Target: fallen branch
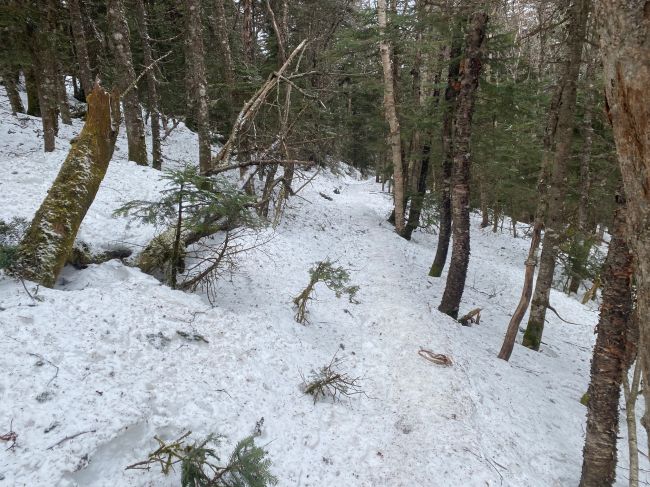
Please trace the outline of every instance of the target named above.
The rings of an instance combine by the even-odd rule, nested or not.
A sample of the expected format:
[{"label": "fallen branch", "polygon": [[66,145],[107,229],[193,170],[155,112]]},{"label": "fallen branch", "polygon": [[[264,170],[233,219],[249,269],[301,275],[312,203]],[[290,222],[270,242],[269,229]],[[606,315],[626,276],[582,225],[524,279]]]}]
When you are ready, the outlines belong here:
[{"label": "fallen branch", "polygon": [[56,443],[47,448],[47,450],[50,450],[60,445],[66,441],[73,439],[84,434],[90,433],[94,433],[97,431],[93,429],[94,430],[90,430],[82,431],[78,433],[68,436],[65,437]]},{"label": "fallen branch", "polygon": [[464,326],[469,326],[472,324],[480,324],[481,312],[481,308],[475,308],[457,320]]},{"label": "fallen branch", "polygon": [[423,349],[419,349],[418,353],[421,357],[431,362],[439,365],[448,366],[453,366],[453,361],[449,356],[442,354],[436,354],[429,350]]},{"label": "fallen branch", "polygon": [[8,450],[12,450],[15,448],[18,435],[17,434],[13,429],[13,418],[10,423],[10,427],[8,432],[4,434],[0,435],[0,441],[8,441],[12,442],[10,446],[6,449]]}]

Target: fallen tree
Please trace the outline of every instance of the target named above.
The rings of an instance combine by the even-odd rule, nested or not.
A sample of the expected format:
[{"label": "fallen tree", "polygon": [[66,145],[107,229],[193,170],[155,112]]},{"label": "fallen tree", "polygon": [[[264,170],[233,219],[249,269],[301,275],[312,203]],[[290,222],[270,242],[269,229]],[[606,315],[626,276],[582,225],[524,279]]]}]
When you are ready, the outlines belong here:
[{"label": "fallen tree", "polygon": [[13,266],[13,273],[23,278],[31,280],[47,287],[53,287],[72,250],[75,239],[83,218],[94,199],[106,172],[113,153],[118,132],[120,119],[119,96],[107,92],[97,82],[88,97],[88,115],[81,133],[71,141],[72,147],[45,199],[36,213],[18,248],[17,258]]}]

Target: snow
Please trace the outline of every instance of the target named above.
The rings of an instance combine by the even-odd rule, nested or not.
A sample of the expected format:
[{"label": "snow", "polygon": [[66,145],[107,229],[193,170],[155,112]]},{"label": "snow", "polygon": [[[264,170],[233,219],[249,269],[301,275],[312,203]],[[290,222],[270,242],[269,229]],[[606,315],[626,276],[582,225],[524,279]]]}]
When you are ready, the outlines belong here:
[{"label": "snow", "polygon": [[[173,440],[189,429],[198,440],[213,432],[225,435],[225,454],[264,417],[262,436],[256,441],[268,450],[280,486],[558,486],[579,484],[586,409],[578,402],[587,388],[597,309],[553,290],[550,300],[560,315],[578,324],[569,326],[550,313],[540,354],[516,345],[510,363],[496,359],[508,321],[518,301],[529,240],[479,227],[477,218],[472,223],[472,256],[461,312],[482,307],[482,324],[465,328],[437,311],[445,280],[426,276],[435,251],[436,236],[417,231],[410,243],[398,237],[386,221],[392,202],[377,184],[352,171],[340,176],[322,172],[290,204],[285,219],[274,229],[267,229],[268,243],[241,256],[237,271],[219,281],[214,308],[203,295],[173,291],[153,278],[115,260],[79,271],[66,268],[56,289],[35,289],[5,277],[0,281],[0,435],[11,428],[19,435],[14,449],[0,450],[0,486],[179,486],[179,472],[164,478],[159,471],[124,471],[125,466],[143,459],[155,448],[154,435]],[[0,219],[32,218],[66,154],[68,140],[80,130],[80,121],[62,129],[55,153],[42,154],[39,120],[23,115],[12,117],[0,92],[0,162],[4,170],[0,186]],[[81,227],[78,239],[98,250],[126,244],[138,249],[156,233],[154,228],[111,215],[118,206],[132,199],[155,199],[163,185],[157,171],[127,162],[124,132],[98,195]],[[293,319],[292,298],[307,285],[309,267],[326,257],[351,270],[352,284],[360,285],[359,304],[349,304],[319,284],[309,308],[309,326],[298,325]],[[302,376],[328,363],[335,354],[342,359],[341,369],[360,379],[364,393],[341,402],[313,401],[301,391]],[[197,160],[196,136],[180,125],[163,144],[167,167]],[[417,355],[421,348],[451,356],[454,365],[442,368]],[[627,485],[625,428],[622,424],[617,485]],[[209,343],[185,340],[177,331],[201,334]],[[639,429],[639,448],[647,444],[643,428]],[[641,457],[641,469],[648,469],[647,458]]]}]

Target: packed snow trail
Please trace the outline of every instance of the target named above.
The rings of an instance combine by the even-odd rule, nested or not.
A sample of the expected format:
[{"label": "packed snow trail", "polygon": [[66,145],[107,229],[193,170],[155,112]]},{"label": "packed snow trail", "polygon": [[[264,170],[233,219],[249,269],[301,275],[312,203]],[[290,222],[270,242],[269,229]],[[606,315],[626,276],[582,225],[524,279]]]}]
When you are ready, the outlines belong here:
[{"label": "packed snow trail", "polygon": [[[281,486],[577,486],[580,471],[585,409],[578,401],[586,389],[596,312],[553,290],[551,301],[560,314],[581,325],[567,325],[550,316],[541,354],[516,346],[509,364],[496,358],[511,311],[518,300],[528,240],[472,227],[472,257],[461,312],[483,307],[481,325],[465,328],[437,311],[446,276],[436,279],[426,276],[435,250],[435,236],[418,231],[410,243],[398,237],[386,221],[392,201],[372,180],[360,180],[357,174],[335,176],[325,171],[291,201],[286,215],[265,246],[242,256],[237,272],[219,282],[216,308],[199,295],[173,291],[138,270],[115,261],[81,270],[66,269],[56,290],[28,288],[37,299],[30,298],[21,284],[5,277],[0,284],[0,435],[11,427],[19,435],[14,449],[0,448],[0,486],[179,486],[179,472],[165,479],[159,471],[124,471],[125,466],[145,458],[155,446],[153,435],[173,439],[190,429],[197,440],[212,432],[227,435],[221,447],[224,455],[264,417],[263,435],[257,442],[266,446]],[[0,125],[0,160],[4,170],[0,188],[0,219],[31,218],[66,154],[65,138],[51,155],[40,152],[39,119],[23,116],[12,118],[1,95],[0,118],[12,123]],[[144,245],[156,229],[112,217],[112,210],[135,198],[154,199],[162,186],[158,172],[127,162],[124,136],[99,193],[82,225],[78,239],[99,250],[125,244]],[[309,307],[309,325],[301,326],[293,320],[292,298],[307,284],[309,267],[328,256],[351,271],[352,283],[360,286],[359,304],[349,304],[319,284]],[[330,362],[335,353],[342,360],[341,369],[360,378],[364,393],[338,403],[314,402],[301,391],[302,376]],[[165,141],[166,166],[183,163],[196,150],[196,136],[181,126]],[[436,366],[417,355],[420,347],[452,356],[452,367]],[[617,485],[626,485],[624,437]],[[209,343],[184,340],[177,331],[201,334]],[[80,128],[77,121],[71,129],[62,125],[62,135],[69,138]],[[639,445],[646,444],[641,428]]]}]

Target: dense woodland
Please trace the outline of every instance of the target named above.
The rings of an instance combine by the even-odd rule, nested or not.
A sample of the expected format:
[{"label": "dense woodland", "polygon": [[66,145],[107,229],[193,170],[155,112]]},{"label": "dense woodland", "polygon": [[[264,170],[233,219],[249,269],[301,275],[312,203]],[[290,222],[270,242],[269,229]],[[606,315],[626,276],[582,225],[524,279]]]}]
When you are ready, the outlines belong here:
[{"label": "dense woodland", "polygon": [[[315,172],[347,163],[392,195],[393,210],[388,219],[398,237],[410,241],[417,232],[435,232],[429,277],[445,280],[437,309],[466,326],[479,321],[481,310],[463,304],[469,262],[478,257],[470,252],[472,215],[477,214],[484,232],[510,232],[513,238],[526,238],[530,246],[527,259],[521,262],[521,281],[508,283],[522,295],[504,331],[499,358],[509,361],[522,328],[521,345],[539,351],[549,315],[571,323],[573,316],[560,316],[550,300],[552,288],[584,301],[599,299],[600,311],[589,386],[582,399],[587,409],[581,486],[611,486],[616,481],[618,418],[636,428],[635,400],[650,401],[650,207],[650,3],[642,0],[506,0],[502,1],[364,0],[4,0],[0,5],[0,74],[13,115],[40,117],[42,151],[50,152],[61,147],[60,130],[77,118],[85,121],[41,206],[14,243],[2,246],[1,261],[6,277],[53,287],[66,263],[100,263],[116,256],[84,253],[74,239],[108,169],[120,131],[127,135],[129,160],[161,171],[171,185],[158,202],[132,200],[116,212],[164,227],[131,263],[174,289],[206,292],[211,302],[216,301],[215,284],[225,266],[241,251],[241,234],[267,224],[276,226]],[[245,463],[211,470],[161,442],[160,458],[167,454],[203,472],[187,485],[272,485],[263,454],[251,441],[236,446]],[[353,302],[357,291],[346,268],[327,260],[312,268],[310,285],[294,299],[297,321],[309,326],[305,307],[318,281]],[[163,142],[182,126],[197,134],[197,144],[186,148],[199,167],[167,168]],[[639,486],[639,451],[645,447],[629,434],[629,485]],[[226,231],[225,242],[204,246],[201,259],[189,259],[187,250],[209,235]],[[313,395],[360,392],[354,378],[344,376],[343,391],[313,383]],[[639,424],[650,429],[647,411]]]}]

